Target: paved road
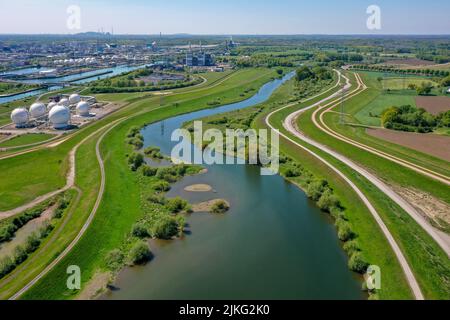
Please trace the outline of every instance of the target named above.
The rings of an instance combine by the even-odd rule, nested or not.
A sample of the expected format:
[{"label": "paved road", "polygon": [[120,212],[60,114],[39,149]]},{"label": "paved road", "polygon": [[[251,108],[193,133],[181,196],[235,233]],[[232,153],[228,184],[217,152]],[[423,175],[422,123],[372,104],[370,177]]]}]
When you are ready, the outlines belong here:
[{"label": "paved road", "polygon": [[[312,155],[325,164],[343,179],[355,192],[369,210],[385,236],[389,243],[401,266],[407,281],[414,295],[417,300],[423,300],[424,298],[416,279],[407,261],[398,245],[376,210],[367,198],[357,186],[338,169],[326,160],[314,152],[282,133],[279,134],[289,141]],[[283,124],[287,130],[302,140],[315,146],[328,153],[325,147],[306,137],[302,134],[298,132],[293,124],[293,122],[300,113],[320,105],[342,93],[340,91],[304,109],[300,110],[301,112],[295,112],[288,117]],[[270,118],[276,113],[284,109],[294,106],[296,104],[291,104],[282,108],[275,110],[266,117],[265,122],[272,130],[276,130],[276,128],[270,124]],[[348,78],[346,78],[347,82],[346,89],[348,89],[350,84]]]}]

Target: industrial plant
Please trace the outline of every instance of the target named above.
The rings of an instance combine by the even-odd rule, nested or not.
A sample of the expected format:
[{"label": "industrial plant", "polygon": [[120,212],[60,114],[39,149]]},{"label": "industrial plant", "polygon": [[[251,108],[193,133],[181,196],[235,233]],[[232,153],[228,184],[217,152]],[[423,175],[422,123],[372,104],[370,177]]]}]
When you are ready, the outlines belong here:
[{"label": "industrial plant", "polygon": [[65,130],[74,128],[80,126],[90,118],[95,118],[97,114],[91,113],[91,109],[101,107],[97,102],[95,98],[90,96],[81,96],[76,93],[68,95],[62,95],[51,98],[47,104],[40,102],[33,103],[29,108],[21,107],[14,109],[11,114],[12,124],[2,129],[12,128],[25,129],[36,128],[46,130]]}]

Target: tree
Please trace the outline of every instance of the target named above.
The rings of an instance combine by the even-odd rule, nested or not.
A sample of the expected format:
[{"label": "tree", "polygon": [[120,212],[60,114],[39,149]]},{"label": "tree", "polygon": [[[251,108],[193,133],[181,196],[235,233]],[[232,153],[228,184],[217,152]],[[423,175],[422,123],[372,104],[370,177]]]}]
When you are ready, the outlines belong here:
[{"label": "tree", "polygon": [[167,209],[172,213],[178,213],[184,211],[185,209],[189,209],[189,205],[187,201],[179,197],[175,197],[177,198],[169,199],[167,200],[166,205]]},{"label": "tree", "polygon": [[428,95],[430,94],[433,87],[433,85],[429,82],[422,82],[422,84],[417,89],[417,93],[420,95]]},{"label": "tree", "polygon": [[212,213],[224,213],[229,210],[229,207],[227,203],[223,200],[218,200],[212,205],[211,210]]},{"label": "tree", "polygon": [[163,239],[167,240],[170,239],[178,234],[178,224],[176,220],[174,218],[170,217],[164,217],[155,223],[153,233],[154,236],[159,239]]},{"label": "tree", "polygon": [[303,66],[296,70],[296,80],[299,81],[300,81],[312,78],[314,77],[314,75],[310,68],[306,66]]},{"label": "tree", "polygon": [[137,223],[133,225],[132,232],[133,236],[134,236],[138,238],[144,238],[149,237],[149,234],[147,229],[144,224],[139,223]]},{"label": "tree", "polygon": [[369,265],[370,264],[366,262],[362,256],[363,255],[359,252],[355,252],[351,255],[348,265],[349,263],[349,268],[353,271],[358,273],[363,274],[366,272]]},{"label": "tree", "polygon": [[135,152],[131,154],[128,159],[128,163],[129,163],[132,170],[135,171],[144,163],[144,158],[142,154],[140,153]]}]

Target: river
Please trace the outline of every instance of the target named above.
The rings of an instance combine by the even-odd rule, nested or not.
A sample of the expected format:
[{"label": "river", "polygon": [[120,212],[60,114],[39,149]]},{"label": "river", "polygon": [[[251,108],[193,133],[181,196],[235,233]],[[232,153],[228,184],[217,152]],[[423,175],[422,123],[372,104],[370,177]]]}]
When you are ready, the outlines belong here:
[{"label": "river", "polygon": [[[365,299],[359,278],[347,269],[347,259],[339,243],[335,229],[329,216],[321,212],[307,197],[303,191],[279,176],[261,176],[259,167],[250,165],[207,165],[208,173],[186,178],[174,185],[167,197],[181,196],[193,203],[220,198],[228,200],[231,204],[231,210],[222,216],[205,213],[194,213],[188,219],[188,230],[182,239],[171,241],[151,240],[151,248],[155,258],[145,266],[125,268],[120,274],[115,285],[117,289],[106,293],[101,299]],[[145,138],[145,146],[158,146],[164,154],[169,154],[175,143],[170,141],[171,132],[185,122],[211,115],[249,107],[266,101],[281,84],[291,78],[293,74],[288,74],[281,80],[277,79],[263,86],[256,95],[247,100],[229,105],[182,115],[149,125],[142,132]],[[207,193],[191,193],[184,191],[184,187],[199,183],[210,184],[214,190]]]},{"label": "river", "polygon": [[[56,78],[25,80],[21,81],[22,83],[31,84],[53,84],[69,82],[76,84],[85,84],[97,80],[109,78],[145,67],[145,65],[137,66],[128,66],[123,65],[119,66],[100,69],[93,71],[83,72],[67,76]],[[6,103],[23,99],[29,97],[40,95],[44,93],[56,90],[61,89],[61,86],[52,86],[48,88],[40,89],[15,95],[6,97],[0,97],[0,104]],[[3,74],[28,74],[40,71],[46,69],[28,68],[10,72],[6,72]]]}]

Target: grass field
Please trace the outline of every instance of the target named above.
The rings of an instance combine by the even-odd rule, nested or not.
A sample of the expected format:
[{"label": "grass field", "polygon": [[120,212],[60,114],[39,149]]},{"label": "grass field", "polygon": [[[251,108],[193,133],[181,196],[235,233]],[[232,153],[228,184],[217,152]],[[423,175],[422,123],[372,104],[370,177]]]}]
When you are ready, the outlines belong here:
[{"label": "grass field", "polygon": [[389,78],[382,80],[381,83],[382,87],[386,90],[407,90],[410,85],[420,86],[423,83],[430,83],[434,86],[435,86],[439,85],[437,83],[431,80],[420,78],[407,77],[401,78],[394,78],[389,77]]},{"label": "grass field", "polygon": [[46,134],[26,134],[18,136],[17,136],[6,141],[2,142],[0,142],[0,148],[23,146],[30,144],[32,144],[42,142],[48,140],[54,137],[54,135]]}]

